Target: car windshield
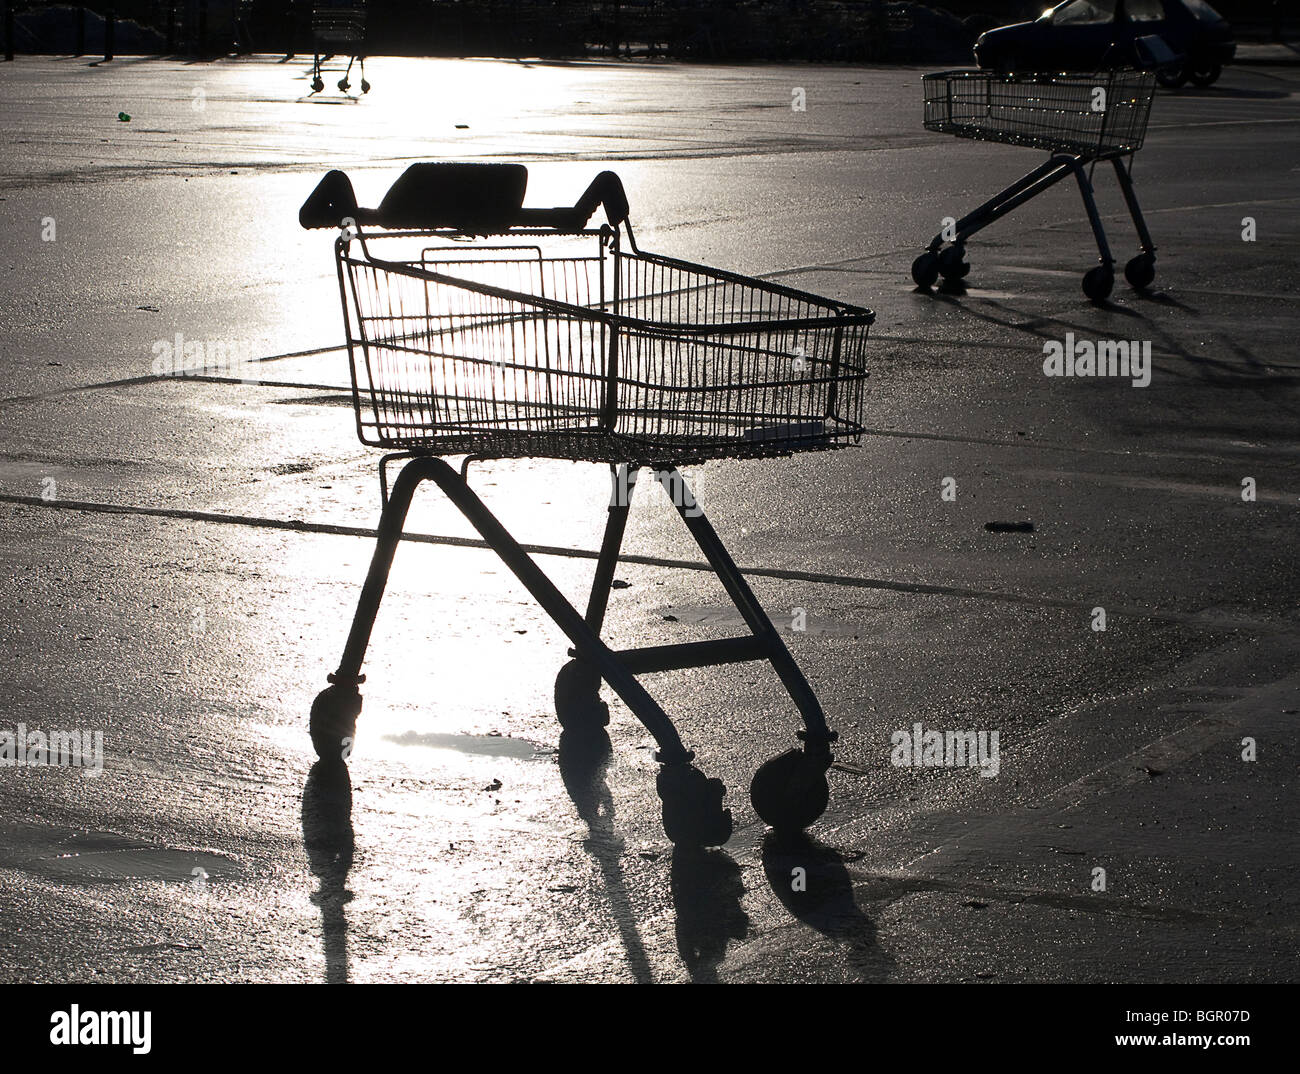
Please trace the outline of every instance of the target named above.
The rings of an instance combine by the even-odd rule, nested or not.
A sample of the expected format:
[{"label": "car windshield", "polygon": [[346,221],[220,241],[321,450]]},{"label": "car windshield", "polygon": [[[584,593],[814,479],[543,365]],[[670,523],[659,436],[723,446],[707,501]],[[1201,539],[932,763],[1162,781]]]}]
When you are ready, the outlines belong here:
[{"label": "car windshield", "polygon": [[1211,23],[1224,21],[1221,15],[1204,0],[1181,0],[1182,4],[1201,20]]},{"label": "car windshield", "polygon": [[1149,22],[1160,21],[1165,17],[1162,0],[1128,0],[1125,6],[1125,10],[1129,19],[1134,22]]},{"label": "car windshield", "polygon": [[1070,25],[1104,23],[1112,21],[1115,13],[1115,0],[1070,0],[1051,11],[1048,17],[1053,25]]}]

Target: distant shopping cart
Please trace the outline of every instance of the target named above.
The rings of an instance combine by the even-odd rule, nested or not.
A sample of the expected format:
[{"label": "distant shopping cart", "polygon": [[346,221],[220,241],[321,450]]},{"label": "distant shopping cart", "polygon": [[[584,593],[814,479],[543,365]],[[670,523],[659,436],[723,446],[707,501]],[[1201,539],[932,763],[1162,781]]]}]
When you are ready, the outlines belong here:
[{"label": "distant shopping cart", "polygon": [[[715,459],[765,459],[856,444],[862,435],[866,343],[873,312],[774,283],[643,251],[636,246],[622,185],[612,172],[601,174],[572,208],[523,209],[527,172],[522,166],[421,164],[406,170],[374,211],[359,208],[347,176],[331,171],[304,205],[299,218],[304,227],[341,227],[335,246],[358,434],[367,445],[389,449],[380,465],[384,506],[374,555],[340,665],[312,708],[311,735],[320,757],[334,760],[355,729],[363,658],[413,493],[421,481],[434,480],[571,640],[573,661],[560,673],[566,687],[596,702],[559,717],[567,732],[586,733],[604,726],[597,695],[603,678],[656,739],[664,829],[674,842],[718,846],[732,831],[721,782],[701,774],[665,711],[637,680],[639,674],[767,659],[803,717],[802,745],[760,766],[749,789],[757,814],[778,829],[803,829],[827,806],[833,732],[811,687],[690,491],[679,467]],[[645,469],[662,485],[750,630],[742,637],[613,650],[600,638],[637,474]],[[613,490],[586,613],[578,613],[470,488],[465,476],[473,459],[534,457],[609,464]],[[396,459],[405,463],[389,494],[385,467]],[[466,457],[459,471],[442,458],[449,454]],[[590,224],[602,207],[606,222]]]},{"label": "distant shopping cart", "polygon": [[350,78],[354,64],[359,65],[361,94],[369,93],[371,86],[365,77],[364,64],[365,60],[364,49],[366,29],[366,6],[364,0],[315,0],[312,12],[312,31],[314,54],[312,77],[312,92],[318,93],[324,90],[323,67],[334,55],[347,55],[348,66],[336,85],[341,92],[347,93],[351,87]]},{"label": "distant shopping cart", "polygon": [[1093,302],[1105,301],[1113,289],[1115,264],[1096,205],[1090,174],[1097,161],[1111,161],[1140,241],[1140,252],[1125,265],[1125,278],[1139,292],[1151,286],[1155,273],[1155,248],[1141,212],[1132,181],[1132,159],[1144,142],[1154,89],[1153,73],[1121,69],[1094,74],[1008,74],[982,70],[941,72],[924,76],[925,128],[958,137],[1047,150],[1050,159],[935,236],[911,267],[915,284],[928,289],[941,275],[947,282],[961,281],[970,271],[965,248],[970,237],[1071,174],[1075,176],[1098,248],[1100,263],[1083,276],[1083,291]]}]

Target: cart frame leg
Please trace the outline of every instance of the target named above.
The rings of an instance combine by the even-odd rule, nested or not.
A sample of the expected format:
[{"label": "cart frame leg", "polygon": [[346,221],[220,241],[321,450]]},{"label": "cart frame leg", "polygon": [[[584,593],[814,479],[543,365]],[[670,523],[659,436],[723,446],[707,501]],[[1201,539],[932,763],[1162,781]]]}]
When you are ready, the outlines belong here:
[{"label": "cart frame leg", "polygon": [[640,467],[623,464],[611,466],[611,497],[605,531],[589,598],[585,619],[589,628],[598,636],[601,632],[626,527],[627,519]]},{"label": "cart frame leg", "polygon": [[[1064,162],[1054,157],[1023,176],[956,222],[954,244],[960,244],[969,236],[976,233],[1038,194],[1049,188],[1065,176],[1067,168]],[[947,240],[942,230],[931,241],[927,248],[932,252],[937,252]]]},{"label": "cart frame leg", "polygon": [[1081,158],[1071,158],[1070,166],[1077,180],[1080,192],[1097,244],[1101,263],[1107,267],[1113,269],[1114,261],[1105,233],[1103,224],[1096,204],[1093,186],[1084,170]]},{"label": "cart frame leg", "polygon": [[806,752],[830,764],[830,746],[838,735],[828,727],[824,712],[814,692],[781,637],[709,521],[697,504],[683,476],[675,467],[655,467],[654,472],[707,560],[752,633],[758,656],[768,659],[803,717],[806,730],[799,735],[806,743]]},{"label": "cart frame leg", "polygon": [[[1096,203],[1094,189],[1084,166],[1092,161],[1076,155],[1054,154],[1047,162],[1022,177],[956,222],[953,246],[963,246],[967,239],[1053,186],[1068,174],[1074,174],[1097,246],[1101,263],[1112,269],[1114,261]],[[1124,170],[1119,158],[1113,158],[1121,188],[1146,253],[1154,250],[1132,187],[1131,178]],[[937,253],[947,240],[941,231],[932,239],[927,248],[932,253]]]},{"label": "cart frame leg", "polygon": [[[515,540],[454,468],[439,457],[419,456],[407,463],[399,474],[381,518],[378,539],[339,669],[328,680],[335,685],[354,686],[364,681],[360,671],[414,491],[425,479],[434,481],[569,638],[580,656],[595,667],[653,736],[659,747],[656,759],[665,765],[686,765],[693,759],[666,713]],[[609,570],[611,577],[617,550],[610,537]],[[626,505],[619,514],[625,522]],[[616,510],[611,508],[611,530]]]},{"label": "cart frame leg", "polygon": [[1112,161],[1119,185],[1134,225],[1143,252],[1154,255],[1156,248],[1145,222],[1134,188],[1130,172],[1131,163],[1126,167],[1122,158],[1116,156]]},{"label": "cart frame leg", "polygon": [[[613,652],[616,658],[635,674],[768,659],[803,717],[805,728],[800,734],[810,754],[830,761],[830,745],[838,737],[829,727],[817,697],[768,616],[695,499],[687,481],[676,467],[665,464],[649,468],[668,496],[750,630],[750,635],[680,644],[657,645]],[[585,619],[589,628],[598,635],[603,623],[637,476],[637,467],[612,467],[614,491]],[[572,649],[569,654],[582,659],[581,650]]]},{"label": "cart frame leg", "polygon": [[338,669],[327,677],[331,684],[350,687],[364,683],[366,677],[360,673],[375,621],[386,587],[396,549],[400,541],[405,521],[416,489],[425,476],[408,464],[400,472],[391,490],[386,492],[375,548]]},{"label": "cart frame leg", "polygon": [[[764,660],[769,660],[801,714],[806,729],[800,733],[809,754],[830,761],[830,746],[838,735],[827,726],[825,714],[811,686],[694,497],[688,483],[676,467],[665,464],[649,467],[656,480],[661,484],[751,632],[748,636],[652,646],[615,651],[613,655],[634,674]],[[625,529],[637,467],[612,467],[614,491],[586,615],[587,626],[597,635],[602,627]],[[569,655],[583,659],[582,650],[574,648]]]},{"label": "cart frame leg", "polygon": [[312,741],[323,759],[340,746],[345,760],[362,702],[357,687],[365,680],[360,671],[415,490],[424,480],[433,480],[574,644],[571,653],[606,680],[656,740],[660,767],[655,787],[662,802],[664,830],[675,844],[722,845],[732,833],[732,816],[722,803],[726,791],[720,780],[707,778],[691,764],[695,755],[685,748],[669,716],[635,677],[640,673],[767,659],[803,716],[802,747],[782,754],[761,766],[750,788],[755,811],[776,828],[805,828],[825,811],[828,793],[825,775],[832,762],[831,746],[837,736],[830,730],[815,694],[675,466],[664,464],[650,466],[751,631],[749,636],[613,651],[600,638],[638,471],[632,464],[612,468],[614,488],[585,617],[570,603],[469,486],[465,476],[438,456],[415,456],[402,469],[384,506],[374,551],[338,671],[329,676],[330,685],[312,704]]}]

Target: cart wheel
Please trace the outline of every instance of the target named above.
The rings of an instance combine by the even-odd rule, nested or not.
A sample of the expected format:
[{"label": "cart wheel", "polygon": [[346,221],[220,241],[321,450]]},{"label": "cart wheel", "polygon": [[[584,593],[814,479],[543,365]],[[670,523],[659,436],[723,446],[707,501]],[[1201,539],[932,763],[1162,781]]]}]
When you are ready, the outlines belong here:
[{"label": "cart wheel", "polygon": [[313,79],[311,84],[313,92],[317,93],[322,92],[324,88],[324,81],[318,77]]},{"label": "cart wheel", "polygon": [[576,734],[595,734],[608,726],[610,718],[608,705],[600,698],[601,676],[593,667],[577,658],[564,665],[556,677],[554,695],[557,718],[563,729]]},{"label": "cart wheel", "polygon": [[352,740],[355,734],[356,720],[362,708],[362,697],[354,686],[331,685],[321,692],[313,702],[310,715],[310,733],[313,746],[322,761],[343,764],[350,753]]},{"label": "cart wheel", "polygon": [[1155,273],[1155,259],[1153,254],[1144,252],[1135,256],[1127,262],[1124,272],[1127,280],[1132,287],[1139,291],[1145,291],[1153,281]]},{"label": "cart wheel", "polygon": [[1186,64],[1180,63],[1156,69],[1155,76],[1161,86],[1171,89],[1178,89],[1188,81],[1188,72]]},{"label": "cart wheel", "polygon": [[350,83],[347,78],[342,78],[337,84],[338,89],[343,92],[347,92],[350,87]]},{"label": "cart wheel", "polygon": [[932,252],[928,251],[915,258],[911,270],[912,277],[917,286],[926,289],[930,288],[937,280],[939,273],[939,257]]},{"label": "cart wheel", "polygon": [[363,79],[361,80],[360,87],[362,94],[368,94],[371,88],[370,84],[367,80]]},{"label": "cart wheel", "polygon": [[733,828],[731,811],[722,807],[725,788],[721,780],[708,778],[691,764],[664,765],[658,773],[656,785],[662,804],[663,831],[674,844],[686,846],[720,846],[728,840]]},{"label": "cart wheel", "polygon": [[1083,289],[1086,296],[1094,303],[1102,303],[1111,293],[1114,282],[1114,272],[1108,265],[1099,265],[1088,271],[1083,278]]},{"label": "cart wheel", "polygon": [[1221,76],[1222,68],[1220,64],[1211,64],[1205,67],[1192,69],[1189,76],[1191,81],[1195,86],[1203,88],[1210,86]]},{"label": "cart wheel", "polygon": [[946,281],[957,281],[967,276],[970,271],[971,266],[965,259],[965,250],[963,244],[956,244],[944,249],[938,256],[938,271]]},{"label": "cart wheel", "polygon": [[758,815],[774,829],[780,832],[800,831],[809,826],[823,814],[829,802],[829,789],[825,774],[828,763],[799,749],[793,749],[767,761],[757,771],[752,781],[750,791],[751,802]]}]

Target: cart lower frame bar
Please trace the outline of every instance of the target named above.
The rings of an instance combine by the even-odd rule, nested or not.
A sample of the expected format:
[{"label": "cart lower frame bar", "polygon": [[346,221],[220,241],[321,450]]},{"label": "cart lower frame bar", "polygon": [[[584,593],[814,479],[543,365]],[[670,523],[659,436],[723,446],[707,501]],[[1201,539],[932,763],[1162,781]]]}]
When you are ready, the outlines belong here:
[{"label": "cart lower frame bar", "polygon": [[834,735],[815,694],[717,534],[699,508],[679,471],[669,464],[650,468],[673,500],[693,537],[752,632],[750,636],[614,651],[599,638],[624,535],[637,469],[626,465],[615,470],[616,481],[627,493],[612,500],[585,618],[570,603],[470,487],[465,477],[439,456],[415,456],[401,470],[384,505],[374,552],[338,670],[328,677],[335,686],[352,689],[366,680],[361,669],[415,489],[427,479],[435,482],[568,637],[573,646],[572,654],[601,676],[640,720],[658,744],[657,760],[666,765],[686,765],[693,759],[665,711],[637,680],[636,674],[768,659],[803,717],[805,752],[828,765]]},{"label": "cart lower frame bar", "polygon": [[[948,240],[959,246],[969,238],[1053,186],[1072,173],[1077,181],[1082,199],[1099,252],[1099,261],[1108,266],[1114,265],[1114,260],[1097,207],[1094,189],[1085,167],[1090,161],[1077,155],[1054,154],[1050,159],[1018,179],[996,195],[957,221],[951,230],[937,234],[928,245],[929,252],[937,252]],[[1144,254],[1154,254],[1156,249],[1142,214],[1128,169],[1120,157],[1110,158]]]}]

